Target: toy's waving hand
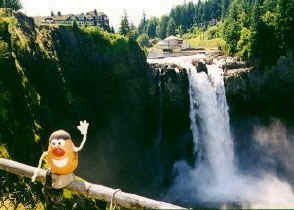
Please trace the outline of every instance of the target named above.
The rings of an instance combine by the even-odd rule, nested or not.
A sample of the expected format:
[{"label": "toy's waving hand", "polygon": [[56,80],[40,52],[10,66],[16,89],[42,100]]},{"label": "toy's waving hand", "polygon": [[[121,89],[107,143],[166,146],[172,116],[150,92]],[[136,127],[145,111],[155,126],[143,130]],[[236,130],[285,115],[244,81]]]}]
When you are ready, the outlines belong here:
[{"label": "toy's waving hand", "polygon": [[75,147],[74,150],[76,152],[78,152],[82,150],[84,145],[86,141],[87,136],[87,132],[89,124],[88,122],[84,120],[85,121],[80,121],[80,125],[76,127],[80,130],[80,131],[83,136],[83,139],[81,145],[79,147]]}]

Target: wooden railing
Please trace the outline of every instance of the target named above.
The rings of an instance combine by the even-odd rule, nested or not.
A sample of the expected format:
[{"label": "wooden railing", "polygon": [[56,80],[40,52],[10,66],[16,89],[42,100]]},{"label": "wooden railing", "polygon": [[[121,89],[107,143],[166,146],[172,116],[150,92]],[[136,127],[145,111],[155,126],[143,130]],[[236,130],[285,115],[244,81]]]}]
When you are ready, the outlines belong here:
[{"label": "wooden railing", "polygon": [[[178,206],[168,203],[154,200],[144,197],[133,194],[123,192],[119,190],[114,189],[100,185],[94,184],[84,181],[75,178],[73,182],[65,188],[75,192],[82,193],[90,197],[112,203],[114,203],[120,206],[127,208],[164,209],[185,209],[182,207]],[[32,177],[33,173],[37,168],[14,161],[6,159],[0,158],[0,169],[1,169],[14,174],[30,178]],[[37,181],[45,183],[46,177],[46,171],[42,169],[41,170],[38,177],[37,176]]]}]

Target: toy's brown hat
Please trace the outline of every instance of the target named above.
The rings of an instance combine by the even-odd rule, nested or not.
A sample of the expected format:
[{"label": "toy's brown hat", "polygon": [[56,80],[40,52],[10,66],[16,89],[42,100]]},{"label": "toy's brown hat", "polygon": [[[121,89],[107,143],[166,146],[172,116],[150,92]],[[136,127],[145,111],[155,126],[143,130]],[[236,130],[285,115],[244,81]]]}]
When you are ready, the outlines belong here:
[{"label": "toy's brown hat", "polygon": [[67,132],[63,130],[58,130],[54,132],[50,135],[49,141],[50,143],[52,139],[65,139],[63,140],[71,139],[71,135]]}]

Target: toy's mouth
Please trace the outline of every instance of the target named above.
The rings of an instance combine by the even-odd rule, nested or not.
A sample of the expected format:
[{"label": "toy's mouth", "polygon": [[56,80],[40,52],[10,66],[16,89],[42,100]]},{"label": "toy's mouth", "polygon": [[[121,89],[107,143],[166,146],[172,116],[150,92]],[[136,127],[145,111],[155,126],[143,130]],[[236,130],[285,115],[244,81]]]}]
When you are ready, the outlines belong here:
[{"label": "toy's mouth", "polygon": [[61,148],[54,148],[52,151],[52,152],[56,157],[60,157],[64,155],[65,154],[65,150]]},{"label": "toy's mouth", "polygon": [[68,158],[67,157],[59,160],[55,159],[52,159],[54,165],[60,168],[61,168],[67,165],[68,161]]}]

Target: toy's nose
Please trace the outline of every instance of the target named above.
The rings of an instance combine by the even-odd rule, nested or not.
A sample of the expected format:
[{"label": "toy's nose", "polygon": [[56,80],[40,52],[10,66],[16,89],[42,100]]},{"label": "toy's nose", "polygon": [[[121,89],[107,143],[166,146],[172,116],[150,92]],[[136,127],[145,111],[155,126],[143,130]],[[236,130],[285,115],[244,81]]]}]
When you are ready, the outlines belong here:
[{"label": "toy's nose", "polygon": [[59,157],[64,155],[65,154],[65,150],[64,150],[60,148],[54,148],[53,151],[52,151],[55,156]]}]

